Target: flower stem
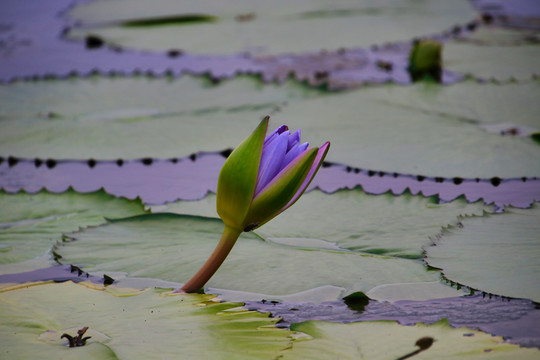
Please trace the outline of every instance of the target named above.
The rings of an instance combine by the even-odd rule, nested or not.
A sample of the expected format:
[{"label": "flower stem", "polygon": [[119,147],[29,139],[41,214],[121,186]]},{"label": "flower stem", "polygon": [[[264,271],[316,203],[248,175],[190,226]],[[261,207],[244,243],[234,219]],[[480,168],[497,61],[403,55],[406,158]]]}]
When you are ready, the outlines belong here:
[{"label": "flower stem", "polygon": [[202,288],[218,269],[226,258],[238,238],[242,232],[242,230],[238,230],[227,226],[225,226],[222,236],[216,248],[206,262],[194,276],[176,292],[184,292],[188,293],[195,292]]}]

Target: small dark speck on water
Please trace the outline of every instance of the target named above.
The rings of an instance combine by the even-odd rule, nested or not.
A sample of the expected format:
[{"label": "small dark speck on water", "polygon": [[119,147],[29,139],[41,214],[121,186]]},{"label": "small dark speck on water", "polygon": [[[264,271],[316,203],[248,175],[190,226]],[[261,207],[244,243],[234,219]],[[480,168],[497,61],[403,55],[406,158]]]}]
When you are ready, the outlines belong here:
[{"label": "small dark speck on water", "polygon": [[18,158],[10,156],[9,158],[8,156],[8,163],[9,167],[11,167],[15,166],[18,162],[19,161]]},{"label": "small dark speck on water", "polygon": [[85,45],[87,49],[96,49],[101,47],[104,45],[104,41],[100,37],[93,35],[88,35],[85,39]]},{"label": "small dark speck on water", "polygon": [[148,166],[152,164],[153,163],[153,159],[151,158],[143,158],[142,160],[141,158],[141,162],[145,165]]},{"label": "small dark speck on water", "polygon": [[501,181],[502,180],[498,177],[493,177],[491,180],[491,184],[496,187],[500,185]]},{"label": "small dark speck on water", "polygon": [[56,165],[56,160],[52,159],[47,159],[46,162],[46,164],[49,169],[53,169]]},{"label": "small dark speck on water", "polygon": [[456,185],[460,185],[463,181],[463,179],[458,177],[454,177],[453,180],[454,184]]}]

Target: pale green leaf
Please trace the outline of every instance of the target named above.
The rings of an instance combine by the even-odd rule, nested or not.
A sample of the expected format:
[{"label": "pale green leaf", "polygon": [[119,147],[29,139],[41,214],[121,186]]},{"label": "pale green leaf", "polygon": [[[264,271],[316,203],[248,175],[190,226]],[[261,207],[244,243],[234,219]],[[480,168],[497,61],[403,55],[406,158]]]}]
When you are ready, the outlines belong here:
[{"label": "pale green leaf", "polygon": [[442,269],[443,274],[451,280],[485,292],[511,297],[526,298],[536,301],[540,301],[540,289],[538,281],[540,277],[540,261],[538,255],[540,251],[540,206],[536,202],[531,209],[521,209],[507,208],[503,214],[495,214],[483,217],[474,217],[463,219],[463,227],[452,227],[443,232],[441,238],[436,242],[436,246],[426,246],[426,261],[429,265]]},{"label": "pale green leaf", "polygon": [[533,359],[540,356],[539,350],[534,348],[528,349],[513,344],[505,343],[501,337],[496,337],[479,331],[466,328],[452,328],[445,319],[431,325],[418,324],[414,326],[404,326],[392,321],[378,321],[343,324],[319,321],[309,321],[292,325],[290,329],[306,333],[310,338],[306,340],[294,342],[292,350],[284,353],[283,359],[386,359],[396,359],[419,349],[415,345],[418,339],[425,337],[436,339],[432,346],[416,355],[411,359],[511,359]]},{"label": "pale green leaf", "polygon": [[11,273],[50,266],[50,257],[48,253],[53,244],[61,242],[63,233],[75,231],[82,227],[99,225],[105,223],[105,218],[119,218],[144,213],[144,208],[140,201],[114,197],[101,191],[85,194],[80,194],[70,190],[61,194],[54,194],[43,191],[35,194],[22,193],[10,194],[0,191],[1,208],[0,213],[0,274]]},{"label": "pale green leaf", "polygon": [[[470,3],[466,1],[431,0],[420,3],[410,0],[397,3],[392,1],[368,1],[336,0],[331,2],[323,1],[296,1],[282,0],[269,2],[262,0],[237,0],[224,3],[208,0],[192,2],[188,1],[164,0],[154,1],[150,8],[144,0],[104,1],[86,3],[75,7],[69,12],[69,16],[87,26],[73,27],[69,33],[70,38],[82,38],[89,34],[102,37],[106,41],[122,47],[156,50],[180,49],[191,53],[214,54],[226,54],[242,52],[261,54],[273,54],[337,49],[343,47],[357,47],[411,39],[422,35],[440,32],[460,23],[474,18],[476,14]],[[122,26],[123,21],[160,19],[165,17],[176,17],[178,21],[165,23],[160,26]],[[180,20],[187,15],[198,15],[201,21],[188,22]]]},{"label": "pale green leaf", "polygon": [[[327,285],[337,286],[343,289],[341,296],[358,291],[366,292],[375,286],[387,283],[420,282],[435,281],[439,276],[437,272],[428,272],[422,263],[412,260],[355,253],[347,251],[309,250],[280,245],[262,240],[251,233],[243,233],[234,248],[218,271],[208,282],[208,287],[273,295],[277,297],[281,295],[293,294]],[[153,214],[134,217],[110,223],[104,226],[86,229],[73,235],[76,240],[66,243],[56,249],[65,263],[73,263],[92,273],[119,271],[126,272],[128,276],[156,278],[169,281],[186,282],[202,265],[217,244],[224,226],[222,222],[215,219],[169,214]]]},{"label": "pale green leaf", "polygon": [[[48,284],[0,293],[0,353],[7,358],[34,359],[164,359],[198,359],[202,357],[216,359],[251,359],[272,358],[289,344],[289,331],[277,329],[272,326],[277,320],[260,313],[239,308],[242,304],[216,302],[211,295],[187,294],[168,295],[162,291],[150,289],[134,296],[114,296],[108,291],[97,290],[67,282],[59,284]],[[75,336],[77,329],[89,327],[87,335],[92,337],[85,346],[70,348],[66,346],[68,340],[59,338],[64,332]]]},{"label": "pale green leaf", "polygon": [[[482,215],[484,210],[490,210],[480,202],[470,204],[461,198],[447,204],[438,204],[436,198],[427,198],[405,194],[397,197],[390,194],[375,196],[366,194],[359,190],[346,190],[329,195],[316,190],[303,195],[299,201],[285,212],[255,231],[271,242],[301,248],[343,249],[408,258],[422,258],[422,246],[432,244],[430,238],[436,236],[443,227],[457,224],[459,215]],[[206,216],[215,216],[215,196],[210,195],[198,202],[179,202],[157,207],[152,207],[152,211],[170,211],[181,214],[190,214]]]}]

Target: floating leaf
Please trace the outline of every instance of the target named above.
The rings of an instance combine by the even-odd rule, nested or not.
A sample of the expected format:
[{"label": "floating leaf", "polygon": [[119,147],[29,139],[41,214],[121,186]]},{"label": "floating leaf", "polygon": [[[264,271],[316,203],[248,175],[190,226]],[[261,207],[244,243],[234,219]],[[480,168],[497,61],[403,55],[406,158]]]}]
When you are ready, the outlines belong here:
[{"label": "floating leaf", "polygon": [[[265,294],[280,295],[292,294],[327,285],[331,285],[343,288],[343,295],[358,291],[367,291],[375,286],[386,283],[416,282],[435,281],[439,275],[435,272],[427,272],[422,264],[417,261],[342,251],[310,250],[297,249],[265,241],[250,233],[246,233],[241,236],[234,249],[216,274],[208,283],[209,287]],[[168,214],[150,214],[112,222],[105,226],[87,229],[72,235],[75,240],[58,247],[55,251],[62,256],[63,262],[75,264],[92,273],[118,271],[127,272],[129,276],[157,278],[172,281],[187,281],[201,265],[215,247],[223,228],[222,222],[216,219]]]},{"label": "floating leaf", "polygon": [[446,278],[461,284],[489,293],[511,297],[526,298],[536,301],[540,301],[540,289],[538,285],[538,279],[540,275],[540,262],[538,256],[540,244],[540,208],[536,202],[532,208],[527,210],[507,208],[503,214],[495,214],[479,218],[475,217],[463,219],[463,227],[450,228],[444,231],[441,238],[432,246],[426,247],[426,262],[431,266],[442,269]]},{"label": "floating leaf", "polygon": [[[288,210],[287,216],[275,219],[255,231],[269,241],[293,247],[309,249],[323,248],[328,249],[345,249],[376,254],[409,258],[422,258],[422,247],[431,243],[430,237],[439,233],[442,227],[458,223],[458,216],[469,214],[481,215],[486,208],[480,203],[469,204],[460,199],[448,204],[438,204],[436,198],[424,198],[407,194],[397,197],[387,194],[379,196],[370,196],[359,190],[339,192],[329,195],[316,191],[309,192],[293,207]],[[211,195],[199,202],[180,202],[162,207],[155,207],[153,211],[171,211],[177,213],[211,216],[215,216],[215,196]]]},{"label": "floating leaf", "polygon": [[453,121],[457,124],[468,125],[482,125],[508,123],[512,122],[518,125],[540,128],[540,122],[536,116],[540,111],[540,104],[536,100],[540,91],[540,82],[536,81],[501,84],[480,83],[472,81],[465,81],[449,86],[442,86],[432,83],[418,83],[409,87],[381,87],[369,89],[369,95],[375,101],[394,107],[413,110],[431,115],[435,118],[446,117],[447,121]]},{"label": "floating leaf", "polygon": [[299,84],[261,86],[255,78],[244,78],[224,83],[219,86],[208,86],[205,79],[186,76],[177,81],[171,82],[164,79],[137,78],[121,79],[79,79],[34,83],[18,83],[0,86],[0,116],[3,130],[0,136],[0,153],[7,155],[47,158],[85,158],[106,159],[150,157],[172,157],[185,156],[204,145],[207,150],[221,150],[239,143],[244,135],[239,129],[246,127],[252,128],[264,116],[298,97],[311,96],[316,93]]},{"label": "floating leaf", "polygon": [[447,69],[465,74],[481,79],[495,79],[504,81],[513,80],[526,80],[540,74],[540,66],[536,60],[540,54],[540,40],[532,44],[519,44],[515,46],[491,44],[485,44],[481,45],[472,43],[454,42],[445,43],[443,59]]},{"label": "floating leaf", "polygon": [[131,201],[106,194],[102,191],[86,194],[77,194],[72,189],[62,194],[53,194],[45,192],[34,194],[22,193],[10,194],[0,191],[0,197],[3,210],[0,215],[0,245],[2,249],[0,253],[0,274],[31,270],[41,267],[48,267],[51,263],[46,255],[54,243],[62,240],[62,233],[77,230],[82,227],[99,225],[105,223],[105,217],[123,217],[143,213],[144,209],[140,201]]},{"label": "floating leaf", "polygon": [[[89,359],[93,358],[152,359],[175,358],[199,358],[203,350],[206,356],[217,359],[249,359],[272,358],[289,344],[289,331],[276,329],[273,325],[277,320],[260,313],[239,308],[239,303],[221,303],[209,295],[189,294],[177,294],[171,297],[159,290],[149,290],[134,296],[114,296],[107,292],[90,289],[84,286],[68,283],[35,286],[0,294],[0,313],[2,320],[0,327],[0,337],[1,353],[11,358]],[[74,334],[83,327],[88,327],[87,336],[92,336],[86,345],[74,348],[66,347],[67,340],[60,338],[63,333]]]},{"label": "floating leaf", "polygon": [[361,358],[372,359],[396,359],[419,349],[415,345],[420,338],[429,337],[435,340],[434,344],[413,358],[438,359],[530,359],[539,356],[539,349],[525,349],[515,345],[505,343],[501,337],[494,337],[479,331],[471,330],[463,327],[455,329],[449,326],[447,321],[443,321],[430,325],[403,326],[389,321],[365,322],[346,324],[340,324],[318,321],[310,321],[292,325],[291,329],[306,333],[311,339],[294,342],[292,350],[284,353],[283,359],[336,359],[357,359]]},{"label": "floating leaf", "polygon": [[[173,77],[183,74],[210,74],[215,81],[240,74],[260,74],[265,81],[282,80],[292,74],[300,81],[306,81],[312,86],[326,86],[331,89],[341,89],[361,86],[366,83],[411,82],[405,67],[410,47],[410,43],[388,44],[389,39],[404,40],[404,29],[411,37],[424,35],[431,28],[429,33],[440,32],[463,17],[473,18],[472,7],[465,1],[447,3],[440,0],[432,0],[429,8],[412,3],[405,6],[386,5],[379,8],[368,5],[344,3],[342,7],[296,2],[268,9],[264,3],[258,4],[255,12],[232,14],[226,9],[220,8],[227,13],[218,17],[210,14],[216,9],[216,3],[187,3],[179,10],[177,2],[161,1],[150,9],[142,2],[133,2],[127,7],[122,3],[97,2],[75,5],[85,7],[98,6],[96,23],[81,26],[64,16],[57,16],[58,12],[66,13],[74,7],[65,0],[52,0],[29,13],[27,4],[11,1],[5,7],[10,9],[0,14],[0,20],[10,24],[5,33],[3,65],[0,69],[0,80],[36,79],[98,74],[122,75],[146,73],[150,75]],[[264,53],[269,44],[256,44],[252,41],[268,41],[290,47],[296,52],[303,46],[316,52],[252,57],[243,52],[232,55],[203,55],[186,53],[185,46],[190,47],[194,38],[210,53],[216,54],[215,39],[219,48],[228,53],[237,51],[235,43],[255,53]],[[118,44],[122,40],[105,38],[99,32],[118,24],[120,31],[137,32],[144,30],[136,39],[173,48],[153,52],[127,49]],[[345,50],[344,45],[358,46],[360,35],[361,42],[370,45],[379,38],[384,45],[382,49],[353,48]],[[462,77],[443,70],[443,83],[453,83]],[[322,31],[327,34],[330,28],[337,32],[335,36],[313,36],[313,32]],[[402,22],[399,27],[394,28],[382,23],[388,17],[393,25],[399,17]],[[219,40],[221,35],[232,31],[236,34],[225,41]],[[251,7],[254,3],[227,4],[227,6]],[[317,52],[325,44],[338,50]],[[184,31],[177,35],[169,36],[179,28],[172,23],[180,24]],[[435,37],[444,38],[452,37],[452,33],[445,32]],[[201,4],[206,13],[178,13],[184,11],[201,11]],[[113,9],[100,9],[111,5],[120,9],[121,14]],[[210,38],[202,40],[208,28],[212,34]],[[246,26],[250,27],[238,37],[238,30]],[[177,39],[186,36],[180,49]],[[357,22],[343,21],[352,18],[362,18]],[[309,40],[305,41],[304,33],[309,35]],[[259,11],[265,9],[262,18]],[[131,36],[122,36],[129,41]],[[373,30],[382,26],[381,31]],[[283,36],[283,32],[293,32]]]},{"label": "floating leaf", "polygon": [[[0,87],[8,105],[0,111],[5,118],[2,125],[4,130],[0,136],[0,152],[6,156],[67,158],[72,157],[102,159],[185,156],[195,149],[221,150],[240,142],[238,129],[252,125],[286,100],[289,104],[271,117],[271,128],[286,122],[292,128],[302,128],[303,136],[321,144],[328,139],[335,145],[327,159],[354,167],[428,176],[476,178],[535,176],[540,172],[540,164],[537,160],[540,150],[535,143],[511,137],[494,136],[474,124],[464,125],[462,119],[414,108],[387,105],[396,95],[398,104],[403,96],[396,85],[388,85],[381,89],[369,88],[337,94],[321,94],[291,83],[282,87],[274,85],[259,90],[255,79],[232,80],[206,91],[201,80],[187,77],[173,84],[165,80],[123,79],[75,80],[68,82],[17,83]],[[158,115],[135,117],[117,110],[159,108]],[[509,108],[521,111],[520,102],[514,107],[505,101]],[[429,101],[430,91],[418,94]],[[60,117],[43,120],[52,112]],[[45,134],[55,132],[54,142]],[[178,102],[179,94],[185,94],[184,101]],[[532,113],[525,112],[523,116],[529,118]],[[134,143],[132,138],[145,139]],[[490,103],[501,101],[493,97]],[[36,92],[31,97],[27,92]],[[59,96],[52,96],[58,90]],[[180,110],[185,105],[188,110]]]},{"label": "floating leaf", "polygon": [[[475,11],[467,1],[448,2],[433,0],[420,4],[410,1],[398,4],[384,2],[375,4],[368,1],[356,2],[340,0],[331,3],[319,2],[287,1],[283,0],[275,2],[237,0],[223,4],[210,1],[182,2],[167,0],[156,1],[150,9],[143,0],[135,0],[128,3],[100,1],[75,6],[67,15],[79,23],[68,32],[71,38],[83,38],[89,34],[97,35],[110,43],[123,47],[158,51],[180,48],[190,53],[207,54],[227,54],[247,51],[254,53],[275,54],[293,52],[317,51],[321,49],[335,50],[341,47],[355,47],[411,39],[418,36],[440,32],[460,22],[475,18]],[[151,21],[172,14],[176,16],[195,14],[203,14],[218,19],[212,23],[195,22],[187,26],[172,26],[168,24],[150,29],[146,27],[135,28],[123,26],[127,20]]]},{"label": "floating leaf", "polygon": [[[287,121],[291,128],[301,128],[304,136],[316,143],[328,139],[333,143],[332,149],[326,160],[364,169],[376,169],[384,171],[429,176],[476,178],[535,176],[540,173],[539,148],[533,142],[511,137],[494,136],[474,124],[464,124],[461,118],[457,118],[436,112],[430,113],[414,107],[390,106],[393,98],[402,96],[402,92],[398,85],[389,85],[379,88],[365,88],[338,94],[327,95],[292,103],[283,111],[274,115],[272,119],[275,123]],[[418,94],[427,102],[440,87]],[[509,107],[529,118],[534,115],[504,101]],[[490,103],[496,102],[495,97]],[[491,105],[482,103],[486,107]]]}]

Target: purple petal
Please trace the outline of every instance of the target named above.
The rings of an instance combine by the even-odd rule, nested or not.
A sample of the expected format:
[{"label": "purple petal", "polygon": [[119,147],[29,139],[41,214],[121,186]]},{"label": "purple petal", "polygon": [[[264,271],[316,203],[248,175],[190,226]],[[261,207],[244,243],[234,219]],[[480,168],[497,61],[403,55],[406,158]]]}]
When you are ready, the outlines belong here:
[{"label": "purple petal", "polygon": [[288,140],[288,146],[287,151],[290,151],[294,146],[299,144],[300,142],[300,129],[299,129],[296,131],[291,135],[290,136]]},{"label": "purple petal", "polygon": [[255,196],[266,186],[283,167],[283,163],[287,150],[289,132],[285,131],[269,140],[269,142],[264,144],[263,147],[256,188],[255,192]]},{"label": "purple petal", "polygon": [[323,161],[328,151],[330,144],[331,143],[327,142],[322,146],[320,147],[311,168],[308,173],[304,181],[296,193],[289,202],[289,203],[280,210],[280,213],[284,211],[298,200],[298,199],[304,192],[314,177]]},{"label": "purple petal", "polygon": [[285,156],[284,161],[282,167],[286,166],[292,161],[300,154],[304,151],[306,150],[309,145],[310,144],[306,142],[306,143],[299,145],[297,144],[290,149]]},{"label": "purple petal", "polygon": [[282,125],[276,129],[270,134],[266,136],[264,144],[266,145],[267,143],[272,141],[279,135],[288,130],[288,129],[287,125]]}]

